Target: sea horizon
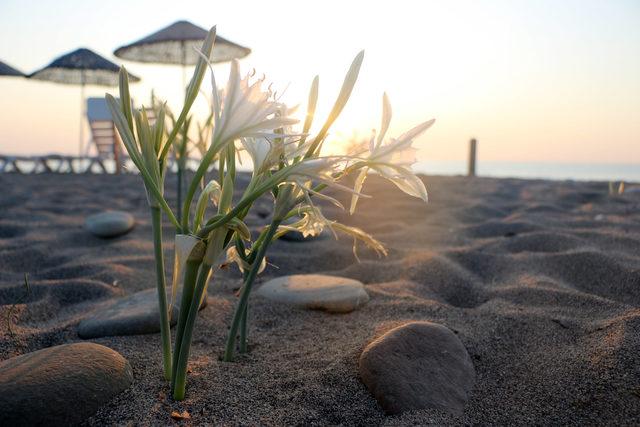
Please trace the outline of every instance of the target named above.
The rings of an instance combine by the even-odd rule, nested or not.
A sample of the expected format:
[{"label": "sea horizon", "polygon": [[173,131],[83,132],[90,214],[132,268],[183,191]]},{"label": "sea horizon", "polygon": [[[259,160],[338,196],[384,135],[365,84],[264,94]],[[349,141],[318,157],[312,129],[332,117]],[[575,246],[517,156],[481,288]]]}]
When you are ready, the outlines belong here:
[{"label": "sea horizon", "polygon": [[[640,183],[640,164],[628,163],[582,163],[560,162],[541,162],[479,161],[476,167],[476,175],[483,177],[511,178],[560,180],[591,181],[620,181]],[[413,165],[414,171],[428,175],[467,175],[467,161],[435,161],[419,161]]]},{"label": "sea horizon", "polygon": [[[476,176],[483,177],[527,179],[589,181],[624,181],[628,183],[640,183],[640,164],[630,163],[583,163],[534,161],[530,162],[513,161],[483,161],[476,164]],[[459,160],[430,160],[428,161],[419,161],[413,164],[412,169],[417,173],[428,175],[435,175],[452,176],[467,175],[467,162]],[[26,173],[31,173],[35,163],[31,162],[27,163],[22,159],[17,162]],[[115,167],[111,158],[101,161],[109,173],[115,172]],[[238,170],[248,172],[252,170],[251,161],[248,159],[238,166]],[[197,159],[190,159],[188,163],[191,166],[197,163]],[[17,156],[23,159],[32,156]],[[16,155],[4,155],[9,158]],[[33,156],[34,159],[40,156]],[[83,162],[88,163],[89,159]]]}]

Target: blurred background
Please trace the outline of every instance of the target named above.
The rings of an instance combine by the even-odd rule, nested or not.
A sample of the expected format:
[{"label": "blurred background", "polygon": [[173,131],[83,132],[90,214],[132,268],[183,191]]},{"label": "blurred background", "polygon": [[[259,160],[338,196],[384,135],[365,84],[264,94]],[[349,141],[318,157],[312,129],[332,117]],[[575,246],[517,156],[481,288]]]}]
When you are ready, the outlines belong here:
[{"label": "blurred background", "polygon": [[[253,51],[240,61],[243,73],[255,69],[284,94],[283,101],[301,105],[302,114],[313,76],[320,75],[319,117],[325,117],[332,105],[352,58],[363,48],[367,53],[353,96],[332,132],[333,147],[367,136],[380,124],[382,92],[387,91],[395,113],[388,135],[397,136],[419,122],[435,117],[437,122],[418,142],[418,171],[442,174],[464,173],[470,137],[478,139],[478,172],[482,175],[640,181],[640,4],[637,0],[595,1],[591,0],[487,1],[325,1],[321,2],[275,1],[213,2],[209,1],[85,0],[47,1],[1,0],[0,5],[0,59],[28,74],[43,67],[56,57],[80,47],[87,47],[142,78],[131,90],[137,104],[148,104],[152,90],[177,110],[183,93],[181,67],[127,62],[113,56],[114,50],[183,18],[206,29],[217,24],[218,34]],[[80,88],[26,79],[0,78],[0,153],[26,155],[77,152]],[[214,67],[219,86],[226,82],[229,66],[227,62]],[[85,96],[103,96],[105,91],[116,94],[117,89],[87,86]],[[204,96],[197,101],[196,112],[205,117],[208,108]],[[210,92],[208,77],[203,88]]]}]

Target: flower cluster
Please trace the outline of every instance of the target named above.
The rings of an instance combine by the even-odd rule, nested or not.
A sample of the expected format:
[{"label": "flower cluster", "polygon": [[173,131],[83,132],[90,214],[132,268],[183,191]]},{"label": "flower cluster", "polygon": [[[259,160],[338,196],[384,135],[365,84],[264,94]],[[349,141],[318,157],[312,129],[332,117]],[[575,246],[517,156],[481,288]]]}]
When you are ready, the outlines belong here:
[{"label": "flower cluster", "polygon": [[[424,122],[396,138],[385,139],[391,118],[391,108],[387,95],[383,95],[383,112],[380,132],[371,138],[368,150],[341,156],[323,155],[323,145],[331,127],[346,105],[356,82],[364,57],[361,51],[352,62],[333,107],[317,134],[311,135],[310,130],[314,121],[318,96],[319,78],[315,77],[311,85],[304,122],[300,128],[293,127],[299,122],[292,117],[293,109],[283,104],[265,84],[265,78],[255,78],[254,72],[241,76],[238,61],[233,61],[227,85],[220,90],[212,73],[211,139],[208,143],[200,142],[198,149],[202,155],[199,166],[189,184],[177,217],[165,199],[163,190],[166,157],[180,129],[184,125],[210,59],[216,31],[212,29],[201,51],[201,57],[189,86],[185,104],[170,133],[164,129],[164,107],[158,103],[157,123],[149,127],[144,111],[132,113],[125,70],[121,71],[120,102],[107,95],[115,120],[129,154],[141,173],[154,213],[163,212],[176,228],[172,304],[178,288],[182,288],[175,346],[170,352],[170,335],[163,338],[165,372],[177,400],[184,397],[191,337],[199,307],[210,281],[221,266],[236,262],[243,275],[243,282],[225,349],[224,360],[232,360],[235,351],[246,352],[249,298],[256,277],[266,266],[266,253],[271,243],[287,232],[298,231],[305,236],[314,236],[327,230],[334,235],[345,234],[354,239],[354,255],[357,242],[361,242],[380,255],[386,255],[386,250],[381,243],[361,229],[345,225],[324,216],[317,201],[323,200],[344,209],[341,203],[324,190],[331,189],[351,196],[350,212],[354,214],[358,198],[367,196],[361,192],[367,175],[373,172],[390,181],[405,193],[427,201],[425,185],[411,170],[414,140],[432,125],[433,120]],[[254,237],[244,222],[255,201],[265,194],[273,195],[273,211],[270,222]],[[159,297],[164,331],[168,326],[162,248],[158,230],[154,227]],[[249,154],[253,167],[249,182],[241,188],[236,188],[236,164],[242,151]],[[211,166],[217,166],[217,171],[211,172]]]}]

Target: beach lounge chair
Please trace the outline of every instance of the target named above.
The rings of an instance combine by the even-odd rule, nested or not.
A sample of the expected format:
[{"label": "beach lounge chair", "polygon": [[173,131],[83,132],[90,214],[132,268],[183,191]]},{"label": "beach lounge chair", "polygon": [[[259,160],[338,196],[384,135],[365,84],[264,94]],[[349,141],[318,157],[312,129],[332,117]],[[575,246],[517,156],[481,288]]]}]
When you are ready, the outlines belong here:
[{"label": "beach lounge chair", "polygon": [[105,98],[87,98],[87,117],[91,128],[92,144],[88,148],[95,147],[97,154],[97,158],[100,160],[110,159],[114,160],[116,166],[115,173],[120,173],[125,154],[124,153],[121,140],[114,123]]}]

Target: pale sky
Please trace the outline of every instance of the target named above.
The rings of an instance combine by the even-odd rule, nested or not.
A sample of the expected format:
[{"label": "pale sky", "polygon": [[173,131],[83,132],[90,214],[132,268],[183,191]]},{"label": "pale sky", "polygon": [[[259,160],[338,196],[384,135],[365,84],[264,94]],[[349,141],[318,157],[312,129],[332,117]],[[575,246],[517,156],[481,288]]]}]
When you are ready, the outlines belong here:
[{"label": "pale sky", "polygon": [[[112,55],[113,49],[141,38],[177,20],[185,19],[206,28],[217,24],[219,34],[254,51],[240,63],[244,72],[254,68],[281,89],[289,85],[285,100],[304,106],[310,83],[316,74],[320,75],[319,115],[322,119],[331,107],[351,59],[363,48],[366,57],[353,96],[333,131],[333,138],[366,135],[380,124],[382,92],[388,92],[395,115],[388,135],[395,136],[426,119],[436,118],[436,124],[417,141],[420,160],[464,160],[469,137],[477,137],[481,159],[495,161],[613,162],[640,163],[640,1],[553,0],[457,1],[238,1],[1,0],[0,7],[0,60],[28,73],[45,66],[57,56],[85,46],[120,64]],[[0,77],[0,153],[31,154],[77,152],[80,105],[79,87]],[[124,62],[129,70],[144,80],[131,88],[137,102],[146,103],[152,88],[176,108],[182,92],[180,68]],[[228,65],[215,66],[218,84],[226,82]],[[89,87],[86,95],[99,96],[117,89]],[[202,99],[197,110],[205,112]]]}]

